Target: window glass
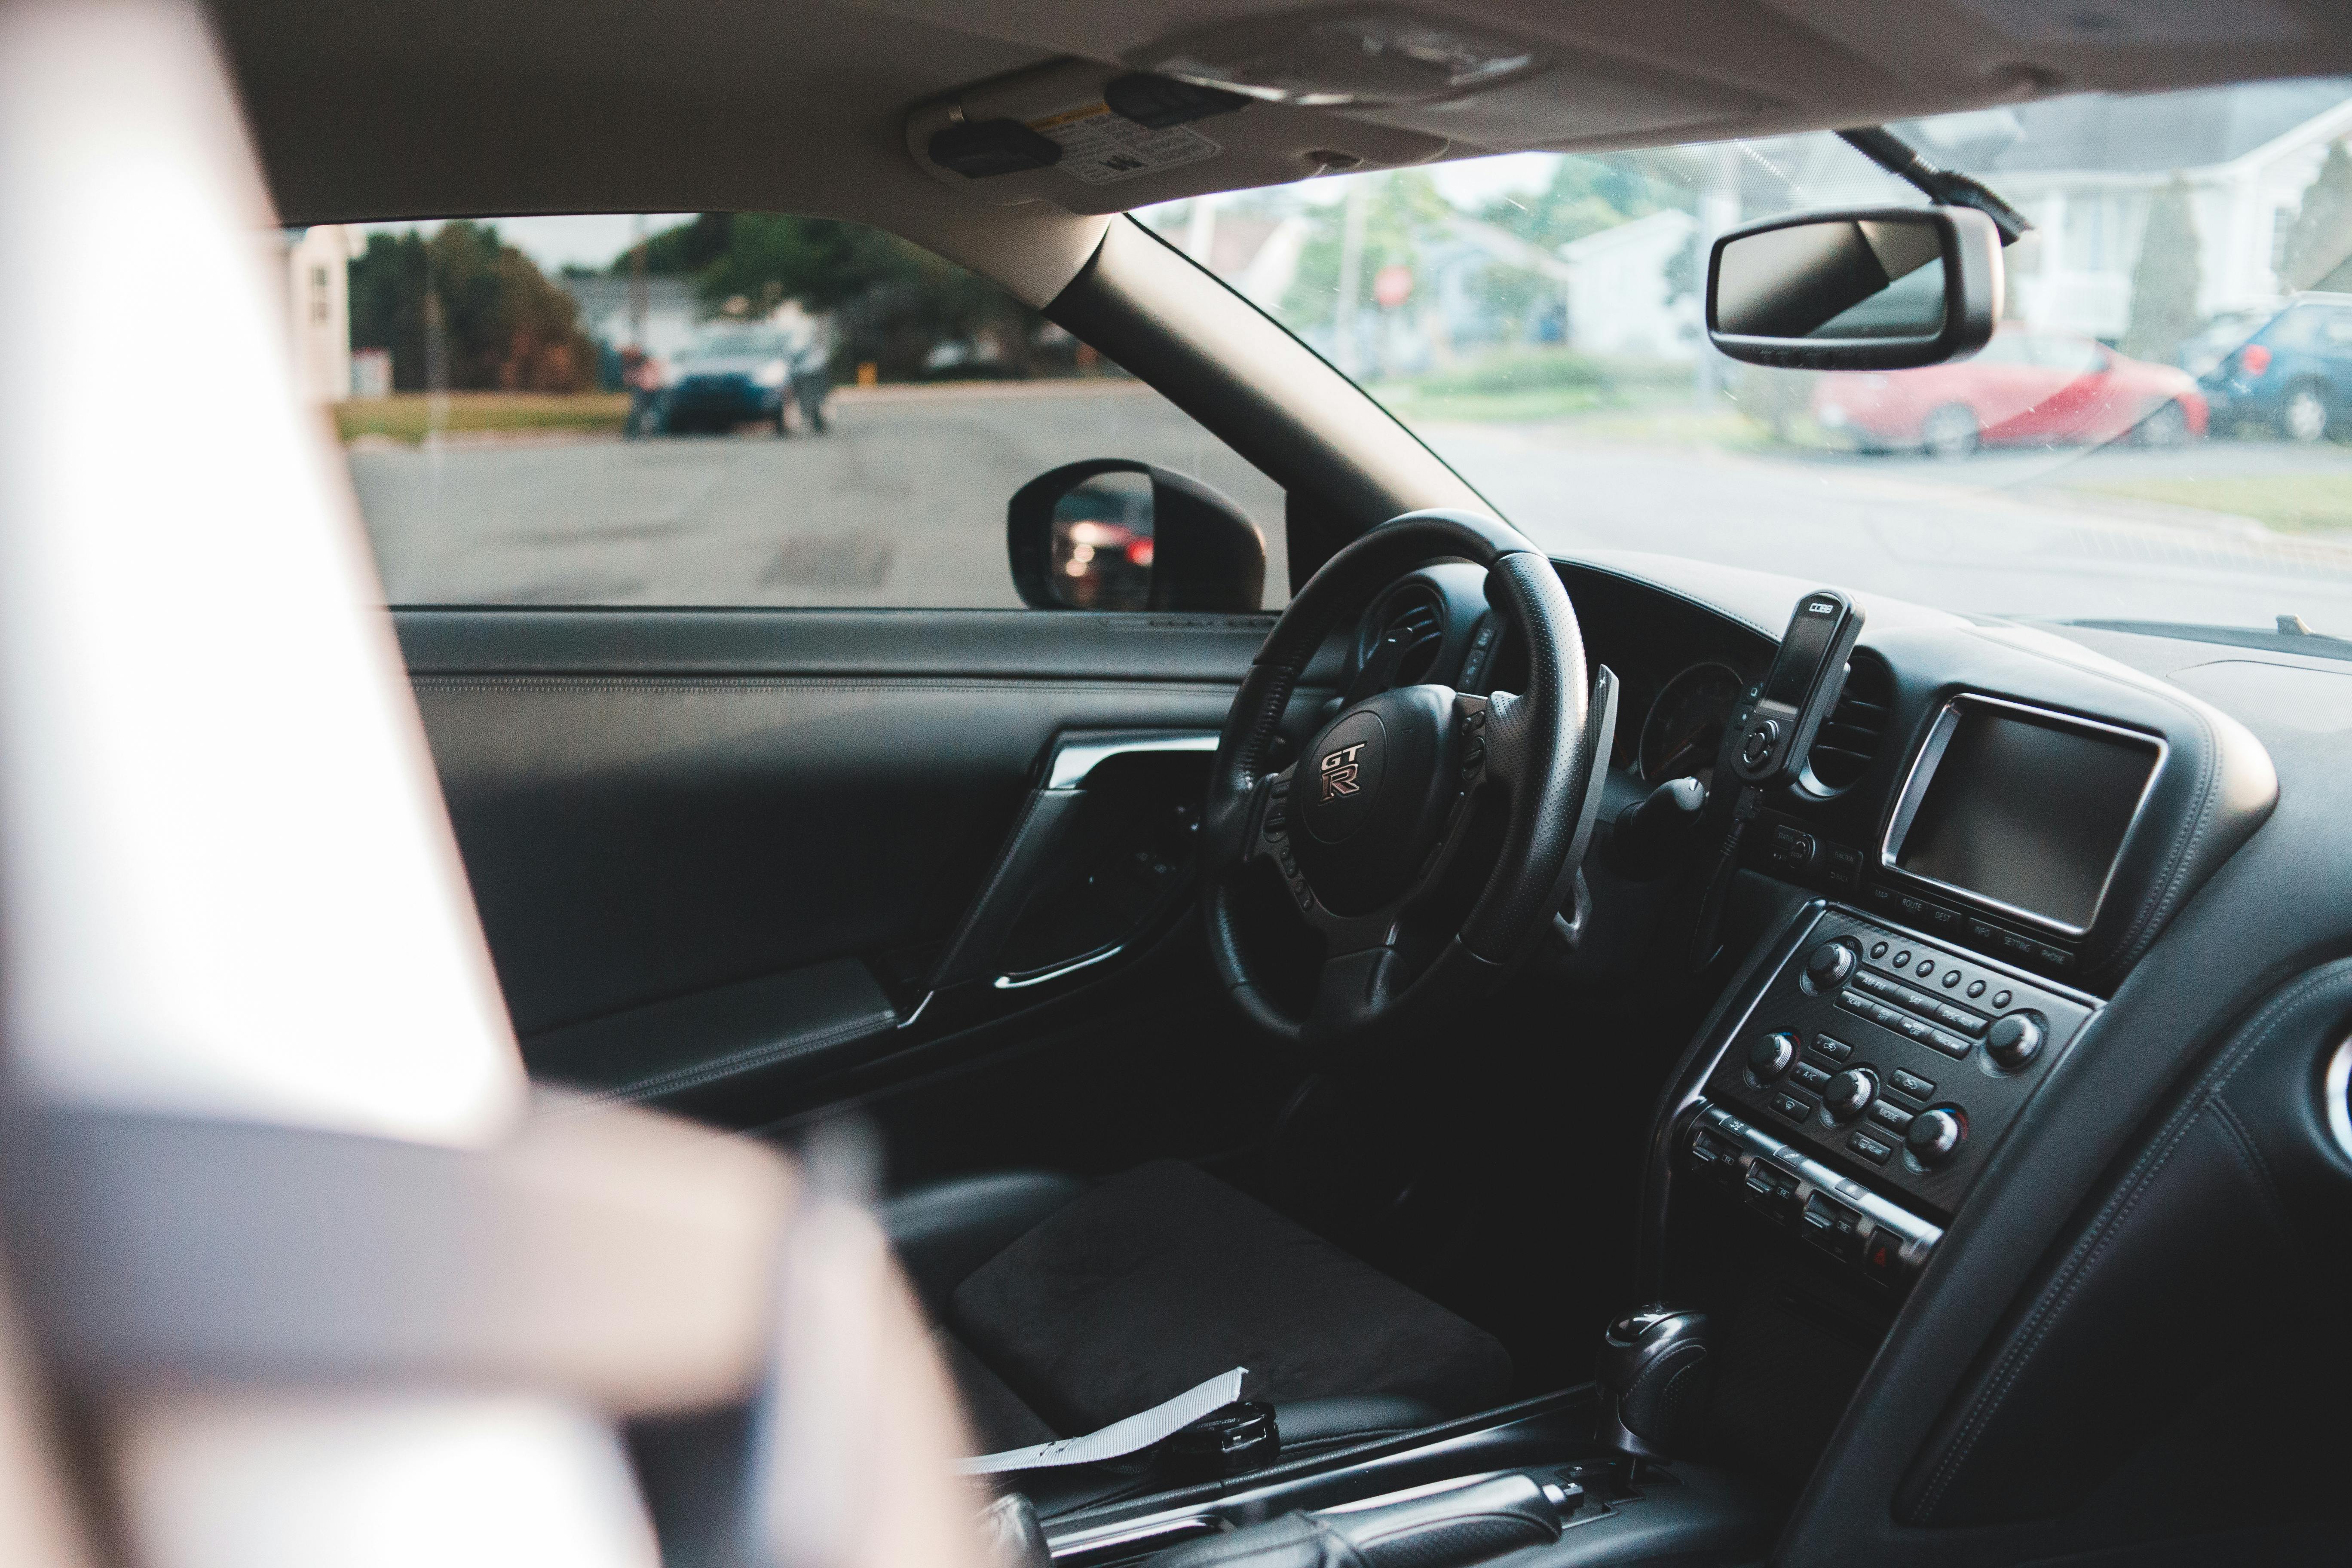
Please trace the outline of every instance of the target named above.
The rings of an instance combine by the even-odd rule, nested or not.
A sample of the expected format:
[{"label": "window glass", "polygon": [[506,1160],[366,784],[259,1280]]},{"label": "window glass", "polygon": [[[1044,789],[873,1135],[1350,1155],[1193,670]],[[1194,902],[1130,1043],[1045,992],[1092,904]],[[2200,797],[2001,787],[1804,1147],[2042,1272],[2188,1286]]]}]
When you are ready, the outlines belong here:
[{"label": "window glass", "polygon": [[[305,379],[333,412],[389,601],[397,604],[1018,606],[1005,542],[1005,502],[1024,482],[1057,466],[1090,458],[1132,458],[1190,475],[1234,500],[1266,537],[1268,603],[1286,597],[1281,490],[1172,405],[998,289],[906,243],[863,226],[772,214],[524,218],[316,227],[286,237]],[[1149,573],[1149,542],[1126,548],[1101,603],[1127,604]]]},{"label": "window glass", "polygon": [[[1738,225],[1812,208],[1921,205],[1926,199],[1828,132],[1594,154],[1526,153],[1341,176],[1167,205],[1137,215],[1353,376],[1536,542],[1565,551],[1629,548],[1769,570],[1969,613],[2275,627],[2283,617],[2352,637],[2352,335],[2335,328],[2352,284],[2352,79],[2328,78],[2124,96],[2076,95],[1890,125],[1931,163],[1977,176],[2033,225],[2004,255],[2006,331],[1973,360],[1888,373],[1811,373],[1740,365],[1713,353],[1702,327],[1700,297],[1713,239]],[[2053,395],[2059,374],[2101,376],[2096,397]]]}]

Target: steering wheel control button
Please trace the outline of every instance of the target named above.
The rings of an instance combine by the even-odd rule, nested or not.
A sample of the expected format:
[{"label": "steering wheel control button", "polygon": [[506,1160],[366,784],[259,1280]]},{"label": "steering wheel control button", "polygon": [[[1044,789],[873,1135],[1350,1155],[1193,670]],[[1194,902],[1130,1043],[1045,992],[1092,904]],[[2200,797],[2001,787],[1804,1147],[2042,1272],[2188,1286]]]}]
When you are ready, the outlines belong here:
[{"label": "steering wheel control button", "polygon": [[1865,1131],[1856,1131],[1848,1137],[1846,1146],[1851,1152],[1875,1164],[1885,1164],[1894,1154],[1894,1147]]},{"label": "steering wheel control button", "polygon": [[2013,1072],[2030,1064],[2039,1053],[2046,1038],[2046,1022],[2036,1013],[2023,1012],[2005,1016],[1991,1025],[1986,1037],[1987,1055],[1997,1066]]},{"label": "steering wheel control button", "polygon": [[1923,1168],[1933,1170],[1948,1163],[1965,1141],[1967,1131],[1965,1117],[1955,1109],[1939,1107],[1922,1112],[1914,1118],[1904,1141],[1910,1156]]},{"label": "steering wheel control button", "polygon": [[1798,1058],[1798,1039],[1794,1035],[1782,1031],[1765,1035],[1751,1044],[1748,1052],[1748,1065],[1759,1083],[1769,1083],[1784,1074]]},{"label": "steering wheel control button", "polygon": [[1789,1068],[1788,1076],[1791,1083],[1811,1093],[1820,1094],[1829,1084],[1834,1075],[1811,1061],[1799,1060]]},{"label": "steering wheel control button", "polygon": [[1771,1102],[1774,1112],[1791,1121],[1801,1125],[1810,1121],[1813,1112],[1813,1105],[1803,1099],[1783,1092],[1774,1096]]},{"label": "steering wheel control button", "polygon": [[1743,766],[1752,771],[1762,768],[1770,759],[1780,735],[1780,727],[1776,721],[1768,719],[1758,721],[1748,729],[1742,740],[1739,760]]},{"label": "steering wheel control button", "polygon": [[1898,1092],[1923,1101],[1933,1098],[1936,1088],[1935,1082],[1902,1069],[1893,1069],[1888,1076],[1889,1085]]},{"label": "steering wheel control button", "polygon": [[1832,1119],[1841,1122],[1854,1120],[1878,1095],[1878,1081],[1874,1074],[1865,1068],[1855,1068],[1838,1074],[1823,1095],[1823,1104]]},{"label": "steering wheel control button", "polygon": [[1815,1034],[1811,1048],[1816,1054],[1836,1062],[1843,1063],[1850,1059],[1853,1053],[1853,1047],[1847,1043],[1824,1034]]},{"label": "steering wheel control button", "polygon": [[1809,989],[1818,992],[1832,990],[1842,984],[1858,967],[1858,961],[1852,947],[1842,942],[1828,942],[1816,946],[1807,959],[1804,977]]},{"label": "steering wheel control button", "polygon": [[1868,1119],[1897,1135],[1905,1134],[1914,1119],[1914,1113],[1884,1100],[1874,1102],[1869,1109]]}]

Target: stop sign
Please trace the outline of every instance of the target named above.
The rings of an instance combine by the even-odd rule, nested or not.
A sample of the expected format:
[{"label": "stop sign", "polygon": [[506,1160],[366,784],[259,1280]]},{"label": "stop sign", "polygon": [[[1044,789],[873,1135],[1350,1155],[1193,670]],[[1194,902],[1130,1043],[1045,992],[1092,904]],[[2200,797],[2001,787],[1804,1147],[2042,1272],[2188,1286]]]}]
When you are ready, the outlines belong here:
[{"label": "stop sign", "polygon": [[1379,268],[1373,281],[1373,298],[1381,308],[1392,309],[1403,303],[1412,295],[1412,275],[1409,268],[1402,264],[1391,264]]}]

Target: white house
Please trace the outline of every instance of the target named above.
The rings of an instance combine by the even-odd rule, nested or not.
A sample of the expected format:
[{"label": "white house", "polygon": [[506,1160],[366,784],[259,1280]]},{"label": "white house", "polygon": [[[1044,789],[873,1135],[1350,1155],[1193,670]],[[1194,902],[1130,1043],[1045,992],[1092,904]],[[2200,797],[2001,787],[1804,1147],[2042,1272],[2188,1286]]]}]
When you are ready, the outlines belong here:
[{"label": "white house", "polygon": [[1695,356],[1698,333],[1698,301],[1694,292],[1673,293],[1674,263],[1693,239],[1699,221],[1689,213],[1669,208],[1562,245],[1559,253],[1567,268],[1568,342],[1577,349],[1598,354],[1687,361]]},{"label": "white house", "polygon": [[2132,280],[2149,213],[2159,192],[2176,178],[2185,181],[2200,241],[2200,314],[2273,305],[2284,292],[2276,268],[2303,197],[2334,142],[2352,134],[2352,79],[2329,79],[2244,85],[2165,95],[2065,99],[1898,126],[1931,157],[1976,174],[2025,213],[2036,228],[2009,252],[2012,313],[2032,323],[2112,340],[2129,325]]},{"label": "white house", "polygon": [[352,395],[348,267],[360,249],[359,233],[345,225],[321,225],[280,232],[290,342],[299,387],[310,400],[338,403]]}]

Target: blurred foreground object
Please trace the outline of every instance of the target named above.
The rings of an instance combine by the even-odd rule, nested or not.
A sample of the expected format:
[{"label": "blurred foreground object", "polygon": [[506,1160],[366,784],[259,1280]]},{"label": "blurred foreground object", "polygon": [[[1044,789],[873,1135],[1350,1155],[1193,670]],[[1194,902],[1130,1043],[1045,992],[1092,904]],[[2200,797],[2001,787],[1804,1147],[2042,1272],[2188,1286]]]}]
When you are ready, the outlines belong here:
[{"label": "blurred foreground object", "polygon": [[[966,1500],[947,1477],[961,1438],[945,1385],[870,1218],[837,1199],[796,1209],[793,1172],[774,1152],[639,1113],[530,1098],[346,488],[320,423],[298,399],[284,319],[267,278],[273,219],[201,13],[168,0],[0,3],[0,333],[15,358],[0,394],[0,1022],[6,1047],[5,1293],[0,1293],[0,1559],[35,1568],[83,1562],[73,1519],[111,1516],[122,1552],[141,1568],[651,1567],[656,1542],[614,1423],[626,1415],[740,1403],[764,1384],[778,1443],[760,1495],[794,1502],[734,1531],[749,1563],[957,1565],[974,1552]],[[203,376],[199,394],[127,447],[100,364],[160,359]],[[82,1496],[67,1490],[43,1386],[88,1417]],[[856,1415],[857,1440],[824,1450],[801,1437]],[[830,1465],[814,1489],[795,1466]]]}]

